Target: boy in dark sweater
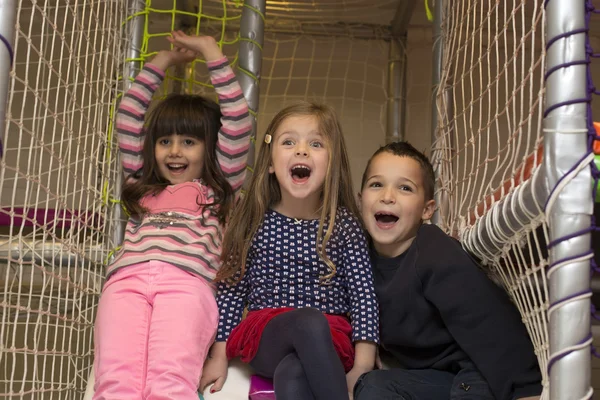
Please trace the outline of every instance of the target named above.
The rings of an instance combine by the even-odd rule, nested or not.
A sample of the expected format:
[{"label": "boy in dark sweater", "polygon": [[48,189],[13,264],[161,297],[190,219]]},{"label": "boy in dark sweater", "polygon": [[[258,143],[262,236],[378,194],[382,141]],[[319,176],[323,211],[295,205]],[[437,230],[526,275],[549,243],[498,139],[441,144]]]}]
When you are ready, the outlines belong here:
[{"label": "boy in dark sweater", "polygon": [[375,287],[380,306],[381,345],[403,367],[387,370],[377,370],[363,375],[356,384],[354,396],[356,400],[379,400],[498,399],[538,399],[542,391],[540,370],[530,339],[516,309],[504,291],[493,283],[454,239],[448,236],[436,226],[422,223],[432,217],[436,205],[433,199],[434,171],[427,157],[406,142],[396,142],[381,148],[371,158],[363,175],[360,199],[362,215],[371,240]]}]

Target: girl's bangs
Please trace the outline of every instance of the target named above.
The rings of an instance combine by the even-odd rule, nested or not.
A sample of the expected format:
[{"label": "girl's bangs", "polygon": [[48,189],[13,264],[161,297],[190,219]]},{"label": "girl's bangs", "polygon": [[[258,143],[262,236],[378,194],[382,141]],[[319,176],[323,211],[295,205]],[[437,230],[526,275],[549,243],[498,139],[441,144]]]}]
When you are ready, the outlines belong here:
[{"label": "girl's bangs", "polygon": [[167,97],[156,111],[153,121],[153,126],[148,128],[153,130],[155,141],[163,137],[173,134],[188,136],[204,140],[205,133],[206,129],[204,121],[198,110],[194,110],[190,102],[182,102],[170,101]]}]

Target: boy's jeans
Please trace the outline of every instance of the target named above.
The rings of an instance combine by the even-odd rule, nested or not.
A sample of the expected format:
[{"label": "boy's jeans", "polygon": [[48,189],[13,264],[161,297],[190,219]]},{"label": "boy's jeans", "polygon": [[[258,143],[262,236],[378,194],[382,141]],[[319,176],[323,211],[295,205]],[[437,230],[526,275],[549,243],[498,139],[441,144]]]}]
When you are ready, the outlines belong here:
[{"label": "boy's jeans", "polygon": [[409,370],[396,368],[387,370],[376,370],[363,375],[358,380],[354,390],[354,400],[471,400],[495,400],[486,381],[476,368],[470,363],[463,367],[457,374],[430,369],[416,370]]}]

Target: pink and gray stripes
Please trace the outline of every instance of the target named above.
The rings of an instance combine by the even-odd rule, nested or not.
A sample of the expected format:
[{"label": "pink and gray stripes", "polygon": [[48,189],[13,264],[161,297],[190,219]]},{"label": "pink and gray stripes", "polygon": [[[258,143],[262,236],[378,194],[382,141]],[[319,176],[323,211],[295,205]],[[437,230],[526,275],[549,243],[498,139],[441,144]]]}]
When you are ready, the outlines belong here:
[{"label": "pink and gray stripes", "polygon": [[[144,206],[151,211],[140,220],[128,222],[123,245],[112,264],[108,267],[107,275],[114,273],[117,269],[149,260],[160,260],[197,274],[212,282],[220,263],[222,229],[215,215],[206,207],[198,204],[211,204],[215,192],[198,181],[171,186],[156,196],[149,196],[143,199]],[[208,64],[211,80],[217,94],[222,115],[222,127],[218,133],[217,160],[227,179],[238,197],[244,180],[252,126],[247,104],[239,84],[226,58]],[[145,116],[153,95],[164,79],[164,72],[151,64],[146,64],[122,99],[117,112],[116,125],[124,173],[128,177],[143,167],[142,151],[144,143],[143,129]]]}]

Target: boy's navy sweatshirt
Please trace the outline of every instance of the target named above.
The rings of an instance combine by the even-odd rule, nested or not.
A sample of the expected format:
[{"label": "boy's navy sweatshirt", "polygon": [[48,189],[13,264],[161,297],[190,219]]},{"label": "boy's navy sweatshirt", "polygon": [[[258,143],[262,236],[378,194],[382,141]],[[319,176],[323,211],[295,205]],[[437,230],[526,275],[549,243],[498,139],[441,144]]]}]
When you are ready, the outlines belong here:
[{"label": "boy's navy sweatshirt", "polygon": [[380,305],[381,344],[407,369],[434,369],[458,373],[460,361],[471,360],[488,382],[495,397],[500,400],[539,395],[542,391],[540,371],[533,347],[519,314],[505,292],[490,280],[458,242],[433,225],[422,225],[409,249],[399,256],[392,258],[386,258],[373,253],[372,257],[376,292]]}]

